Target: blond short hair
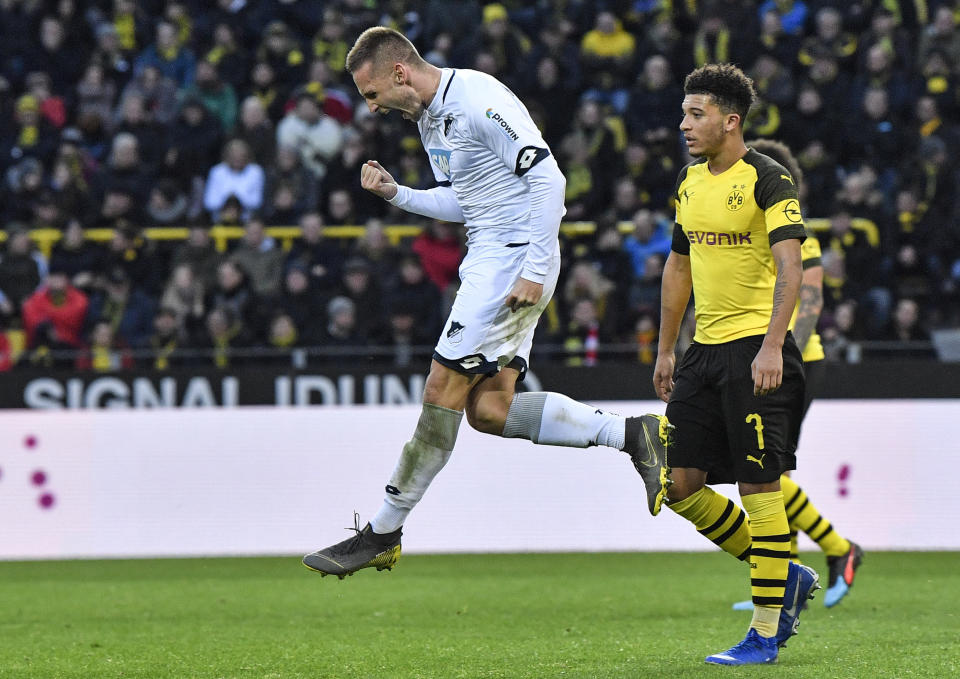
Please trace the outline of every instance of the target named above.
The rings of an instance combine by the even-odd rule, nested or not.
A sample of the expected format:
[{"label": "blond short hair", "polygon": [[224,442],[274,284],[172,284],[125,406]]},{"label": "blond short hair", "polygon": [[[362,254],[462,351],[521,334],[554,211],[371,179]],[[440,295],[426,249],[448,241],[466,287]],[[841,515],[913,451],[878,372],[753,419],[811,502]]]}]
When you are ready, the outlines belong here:
[{"label": "blond short hair", "polygon": [[381,26],[366,29],[358,38],[346,57],[346,71],[353,73],[367,63],[373,63],[375,69],[386,62],[392,64],[398,62],[418,66],[424,63],[414,45],[401,33],[393,29]]}]

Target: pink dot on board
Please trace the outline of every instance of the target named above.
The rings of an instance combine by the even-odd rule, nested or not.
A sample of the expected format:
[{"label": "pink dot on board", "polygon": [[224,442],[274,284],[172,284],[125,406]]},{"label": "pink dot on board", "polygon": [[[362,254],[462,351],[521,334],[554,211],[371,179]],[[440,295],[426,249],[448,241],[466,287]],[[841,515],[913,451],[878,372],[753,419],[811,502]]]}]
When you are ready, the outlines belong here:
[{"label": "pink dot on board", "polygon": [[33,435],[28,435],[24,440],[24,445],[28,448],[33,448],[38,444],[37,438]]},{"label": "pink dot on board", "polygon": [[49,493],[45,493],[38,497],[38,502],[41,508],[46,509],[52,508],[55,502],[55,499],[53,495]]},{"label": "pink dot on board", "polygon": [[37,470],[32,474],[31,479],[32,483],[37,486],[41,486],[45,484],[47,479],[45,472],[41,470]]}]

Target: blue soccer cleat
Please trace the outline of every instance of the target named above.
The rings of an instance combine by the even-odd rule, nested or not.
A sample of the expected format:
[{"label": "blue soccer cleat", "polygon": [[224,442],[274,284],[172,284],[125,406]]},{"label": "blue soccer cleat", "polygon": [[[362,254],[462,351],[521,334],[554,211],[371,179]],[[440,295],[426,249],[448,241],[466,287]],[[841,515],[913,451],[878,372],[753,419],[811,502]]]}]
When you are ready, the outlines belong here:
[{"label": "blue soccer cleat", "polygon": [[739,601],[732,604],[732,610],[739,611],[754,611],[754,605],[752,599],[747,599],[749,600]]},{"label": "blue soccer cleat", "polygon": [[744,639],[736,645],[726,651],[709,656],[704,660],[708,663],[726,665],[772,664],[777,662],[779,649],[776,637],[769,638],[760,636],[756,629],[751,628]]},{"label": "blue soccer cleat", "polygon": [[809,567],[791,561],[789,564],[783,605],[780,616],[777,634],[775,638],[779,647],[785,647],[788,640],[797,633],[800,612],[805,608],[808,599],[812,599],[816,590],[820,589],[819,576],[816,571]]},{"label": "blue soccer cleat", "polygon": [[828,588],[825,593],[824,603],[827,608],[833,607],[843,599],[853,585],[855,574],[863,559],[863,551],[857,543],[850,542],[851,547],[845,555],[838,557],[826,557],[829,570],[829,581]]}]

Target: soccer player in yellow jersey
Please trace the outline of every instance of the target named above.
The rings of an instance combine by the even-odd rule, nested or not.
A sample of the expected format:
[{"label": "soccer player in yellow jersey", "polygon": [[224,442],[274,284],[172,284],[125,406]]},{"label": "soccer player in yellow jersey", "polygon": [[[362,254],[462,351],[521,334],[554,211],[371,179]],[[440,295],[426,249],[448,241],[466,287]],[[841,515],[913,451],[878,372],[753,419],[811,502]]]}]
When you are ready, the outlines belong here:
[{"label": "soccer player in yellow jersey", "polygon": [[[786,167],[744,145],[743,122],[755,96],[754,84],[740,69],[728,64],[708,64],[686,76],[680,128],[694,162],[682,169],[676,187],[676,219],[672,248],[663,272],[661,324],[653,387],[667,404],[666,417],[674,427],[667,450],[673,484],[668,492],[669,508],[695,524],[697,530],[736,557],[750,562],[754,615],[745,639],[731,648],[705,658],[708,663],[733,665],[775,663],[780,649],[795,631],[802,605],[819,586],[817,572],[789,560],[790,533],[780,483],[781,474],[795,467],[795,453],[803,407],[804,375],[800,351],[788,329],[802,280],[801,248],[805,235],[796,186]],[[695,299],[696,334],[675,373],[674,352],[681,321],[692,291]],[[732,501],[716,492],[706,484],[737,483],[750,522]]]},{"label": "soccer player in yellow jersey", "polygon": [[[822,516],[801,488],[786,474],[780,478],[791,535],[791,560],[798,558],[797,539],[798,531],[802,531],[815,541],[826,556],[829,573],[829,583],[824,596],[825,607],[833,607],[845,597],[853,583],[854,577],[863,557],[862,549],[855,543],[845,538],[836,531],[832,523]],[[809,232],[801,250],[803,274],[798,303],[790,325],[795,340],[802,353],[806,378],[804,406],[803,412],[805,416],[816,393],[823,371],[824,352],[816,327],[823,304],[822,285],[823,271],[819,241]],[[763,139],[747,142],[748,147],[773,159],[788,170],[799,190],[802,185],[802,170],[788,147],[779,142]],[[735,609],[752,609],[752,601],[734,604]]]}]

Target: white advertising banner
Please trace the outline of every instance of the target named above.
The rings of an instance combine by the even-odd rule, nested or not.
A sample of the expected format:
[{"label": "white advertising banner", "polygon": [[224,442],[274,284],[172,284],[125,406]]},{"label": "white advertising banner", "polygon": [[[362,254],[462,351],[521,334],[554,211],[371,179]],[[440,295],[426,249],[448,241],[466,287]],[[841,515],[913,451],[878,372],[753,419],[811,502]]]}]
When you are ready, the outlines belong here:
[{"label": "white advertising banner", "polygon": [[[0,559],[305,553],[345,538],[356,509],[364,522],[378,507],[400,448],[415,428],[419,407],[367,407],[199,409],[195,410],[4,412],[0,415],[0,518],[3,526]],[[582,450],[543,446],[478,434],[463,423],[454,455],[405,525],[404,551],[413,552],[701,550],[715,548],[668,509],[655,519],[647,514],[641,484],[625,454],[602,448]],[[960,532],[943,528],[960,523],[960,500],[950,483],[930,483],[930,474],[952,476],[960,463],[960,400],[834,401],[816,401],[805,423],[796,478],[836,528],[868,549],[960,549]],[[660,402],[596,403],[621,413],[663,412]],[[720,486],[720,490],[735,498],[733,486]]]}]

